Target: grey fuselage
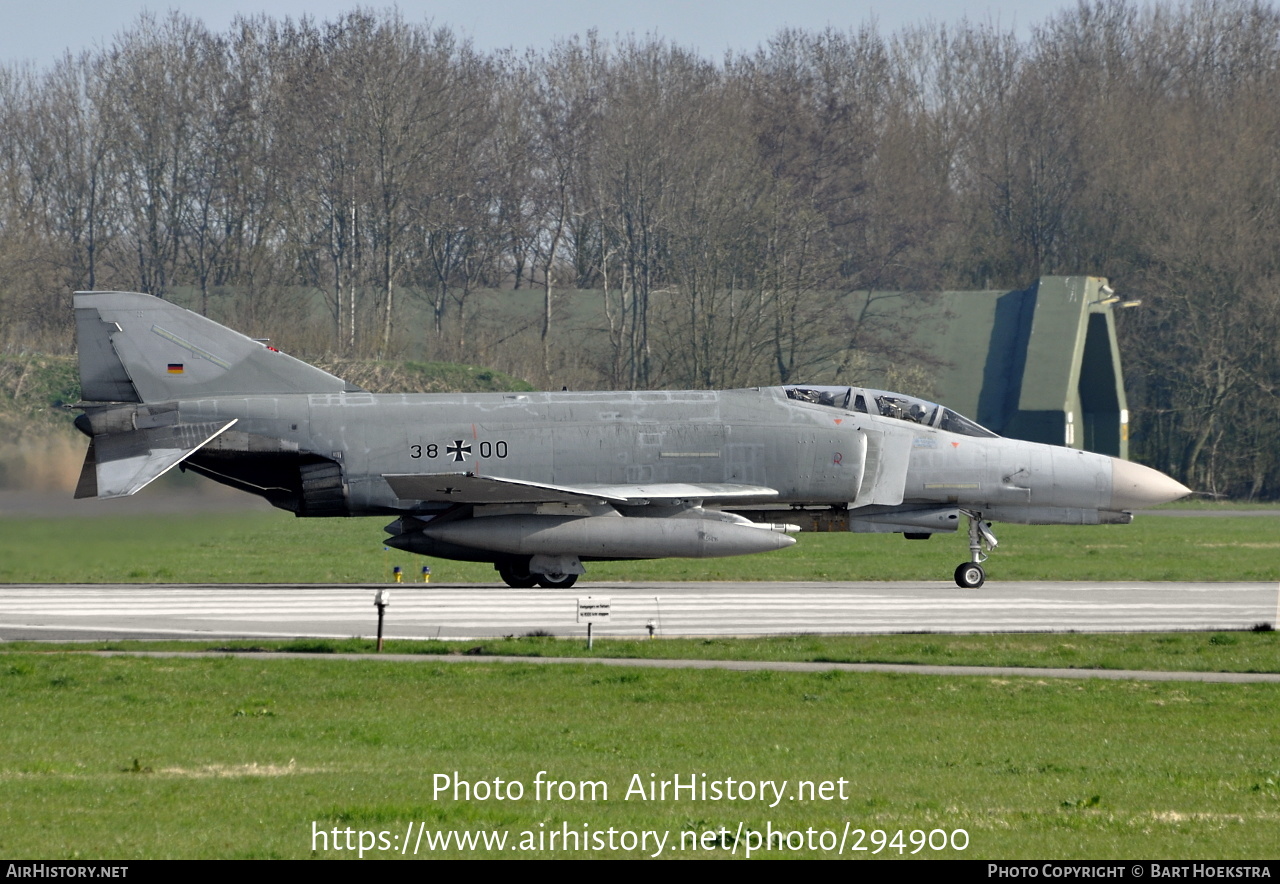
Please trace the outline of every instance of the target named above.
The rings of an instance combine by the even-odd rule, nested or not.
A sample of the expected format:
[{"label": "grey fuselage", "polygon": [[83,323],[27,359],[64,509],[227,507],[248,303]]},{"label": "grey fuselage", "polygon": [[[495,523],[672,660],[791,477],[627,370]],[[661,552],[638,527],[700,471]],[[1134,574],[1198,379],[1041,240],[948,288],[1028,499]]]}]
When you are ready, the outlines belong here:
[{"label": "grey fuselage", "polygon": [[[236,424],[186,461],[196,471],[256,493],[301,515],[427,514],[447,509],[447,503],[397,499],[384,475],[461,473],[566,486],[678,483],[762,486],[778,492],[747,503],[848,507],[893,523],[888,514],[936,507],[976,511],[998,521],[1077,524],[1119,520],[1128,502],[1114,494],[1112,457],[992,436],[965,435],[907,421],[789,398],[784,387],[723,391],[479,394],[374,394],[355,392],[224,397],[125,407],[159,412],[176,407],[181,424],[236,420]],[[339,465],[342,506],[312,507],[296,470],[298,463]]]}]

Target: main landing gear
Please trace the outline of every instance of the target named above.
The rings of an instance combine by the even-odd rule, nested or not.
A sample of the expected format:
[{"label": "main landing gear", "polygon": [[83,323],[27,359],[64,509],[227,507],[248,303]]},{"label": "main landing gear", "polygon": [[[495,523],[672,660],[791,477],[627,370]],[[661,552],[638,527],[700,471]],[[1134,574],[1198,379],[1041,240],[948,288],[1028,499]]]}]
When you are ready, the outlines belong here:
[{"label": "main landing gear", "polygon": [[954,573],[955,583],[962,588],[977,588],[983,585],[986,575],[981,563],[986,560],[988,553],[997,547],[998,541],[990,529],[990,524],[982,522],[981,513],[966,511],[962,511],[969,519],[969,537],[970,561],[963,563],[957,567]]},{"label": "main landing gear", "polygon": [[507,585],[514,588],[530,588],[537,585],[547,588],[566,589],[573,586],[578,578],[578,574],[547,574],[530,572],[528,559],[503,561],[495,564],[500,576]]}]

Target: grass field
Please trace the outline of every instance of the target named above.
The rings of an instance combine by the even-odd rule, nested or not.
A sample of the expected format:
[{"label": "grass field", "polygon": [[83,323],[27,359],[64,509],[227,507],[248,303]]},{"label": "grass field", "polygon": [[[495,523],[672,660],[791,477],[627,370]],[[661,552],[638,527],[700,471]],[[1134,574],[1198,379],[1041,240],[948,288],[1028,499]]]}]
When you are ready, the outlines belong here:
[{"label": "grass field", "polygon": [[[334,849],[335,835],[374,856],[397,856],[409,832],[421,856],[639,857],[661,851],[663,857],[808,857],[851,856],[899,856],[946,836],[946,849],[919,848],[918,857],[1271,859],[1280,815],[1280,743],[1274,721],[1280,686],[874,674],[609,669],[596,666],[325,659],[327,651],[368,650],[368,642],[306,640],[268,646],[316,653],[316,659],[147,659],[93,656],[47,645],[8,643],[0,657],[0,856],[54,859],[357,857],[359,850]],[[296,520],[283,514],[0,521],[0,582],[383,582],[394,564],[415,575],[423,559],[381,549],[378,520]],[[1280,672],[1280,636],[1273,632],[1160,635],[882,636],[598,642],[595,656],[906,662]],[[1141,519],[1133,525],[1072,528],[1000,526],[1001,547],[989,565],[992,578],[1278,580],[1274,518],[1190,516]],[[896,536],[806,535],[792,551],[740,559],[591,565],[591,579],[944,579],[965,553],[961,537],[909,543]],[[649,800],[628,789],[677,777],[686,783],[773,782],[783,798],[698,800],[685,793]],[[580,643],[528,637],[483,643],[485,654],[585,655]],[[522,784],[518,801],[436,792],[443,779]],[[492,581],[489,567],[430,560],[436,582]],[[445,832],[508,839],[505,846],[427,848],[431,838]],[[571,786],[573,797],[534,796],[539,772]],[[435,655],[458,650],[444,643],[390,643],[387,650]],[[565,849],[564,830],[588,839],[581,849]],[[767,852],[760,832],[788,833]]]},{"label": "grass field", "polygon": [[[410,824],[442,831],[507,833],[512,843],[553,830],[667,833],[665,856],[726,855],[737,832],[813,830],[831,846],[844,828],[898,832],[909,855],[913,830],[968,833],[965,852],[921,850],[921,855],[976,858],[1253,858],[1275,856],[1280,787],[1274,718],[1280,687],[873,675],[608,670],[587,666],[392,664],[375,660],[143,659],[12,653],[0,656],[0,695],[7,733],[0,754],[0,854],[10,857],[304,857],[313,855],[313,831],[381,832],[395,850]],[[782,800],[641,799],[629,786],[705,775],[706,781],[787,781]],[[521,782],[521,800],[456,800],[437,778]],[[604,783],[593,799],[533,797],[539,770],[556,781]],[[448,849],[431,855],[640,856],[655,850],[625,849],[532,852]],[[756,856],[830,856],[818,839],[814,849],[759,851]],[[682,832],[713,835],[697,849],[676,850]],[[795,801],[799,780],[815,783],[813,794]],[[319,856],[355,857],[331,848]]]},{"label": "grass field", "polygon": [[[654,659],[921,664],[972,666],[1218,672],[1280,672],[1280,633],[1269,629],[1246,632],[1107,634],[1034,634],[964,635],[930,634],[842,636],[798,635],[735,639],[730,638],[637,640],[598,638],[590,651],[580,639],[562,639],[532,635],[474,642],[388,640],[384,647],[387,654],[454,655],[466,651],[489,656],[565,657],[589,659]],[[87,642],[70,646],[77,651],[237,651],[311,653],[374,653],[376,644],[369,639],[303,639],[270,641],[180,640]],[[11,642],[2,646],[11,651],[65,651],[69,646],[50,642]]]},{"label": "grass field", "polygon": [[[416,579],[424,563],[432,568],[432,582],[498,582],[491,565],[429,559],[382,547],[382,526],[391,519],[297,519],[284,512],[79,519],[0,518],[0,582],[303,582],[387,582],[394,566],[403,567],[408,579]],[[1001,544],[986,566],[991,580],[1280,580],[1280,522],[1276,518],[1207,515],[1177,517],[1141,516],[1131,525],[1089,526],[996,526]],[[780,552],[736,558],[588,564],[588,580],[948,580],[955,566],[968,557],[965,537],[940,535],[928,541],[906,541],[899,535],[802,534],[794,547]]]}]

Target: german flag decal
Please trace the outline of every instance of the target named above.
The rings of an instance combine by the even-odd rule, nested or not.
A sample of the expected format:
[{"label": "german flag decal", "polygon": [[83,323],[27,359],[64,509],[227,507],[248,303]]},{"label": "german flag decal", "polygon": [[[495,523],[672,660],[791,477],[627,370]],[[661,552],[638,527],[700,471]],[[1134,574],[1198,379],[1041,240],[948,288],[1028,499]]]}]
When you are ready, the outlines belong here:
[{"label": "german flag decal", "polygon": [[167,370],[169,374],[184,374],[184,363],[169,363]]}]

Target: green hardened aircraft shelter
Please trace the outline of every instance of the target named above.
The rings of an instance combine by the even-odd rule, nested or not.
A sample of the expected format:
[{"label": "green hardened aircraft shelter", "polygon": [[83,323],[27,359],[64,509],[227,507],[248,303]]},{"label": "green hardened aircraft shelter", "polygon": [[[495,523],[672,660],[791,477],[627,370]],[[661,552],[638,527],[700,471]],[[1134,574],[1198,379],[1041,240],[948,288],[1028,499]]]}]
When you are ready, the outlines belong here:
[{"label": "green hardened aircraft shelter", "polygon": [[1115,329],[1114,308],[1136,303],[1122,301],[1101,277],[1044,277],[1024,291],[944,291],[929,320],[916,329],[927,337],[932,353],[944,363],[935,377],[936,399],[1003,436],[1059,445],[1128,458],[1128,411]]}]

